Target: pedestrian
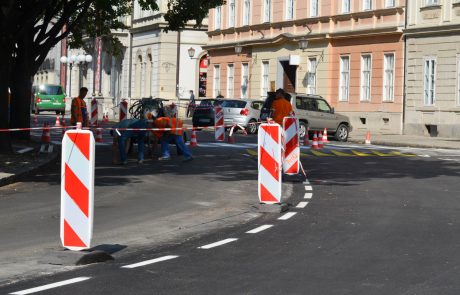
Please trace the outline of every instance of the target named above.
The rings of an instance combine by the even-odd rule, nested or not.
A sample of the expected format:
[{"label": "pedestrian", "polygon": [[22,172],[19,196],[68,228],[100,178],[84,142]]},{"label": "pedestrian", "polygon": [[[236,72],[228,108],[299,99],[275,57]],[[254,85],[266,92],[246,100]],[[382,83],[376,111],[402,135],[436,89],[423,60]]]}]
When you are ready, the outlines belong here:
[{"label": "pedestrian", "polygon": [[155,128],[162,129],[171,129],[169,130],[156,130],[155,135],[160,138],[161,150],[162,155],[159,159],[160,161],[169,160],[171,159],[169,148],[169,143],[174,143],[176,146],[178,154],[181,154],[185,156],[184,162],[187,162],[193,160],[192,154],[191,153],[185,144],[183,140],[183,124],[182,120],[176,118],[164,117],[160,117],[155,120],[154,123]]},{"label": "pedestrian", "polygon": [[190,89],[190,95],[189,102],[187,110],[187,117],[192,117],[195,107],[195,96],[192,89],[191,91]]},{"label": "pedestrian", "polygon": [[273,114],[273,120],[277,123],[281,125],[283,124],[283,121],[284,117],[291,115],[293,113],[293,109],[291,103],[286,99],[286,95],[285,91],[281,88],[280,87],[277,91],[276,89],[276,95],[275,99],[272,104]]},{"label": "pedestrian", "polygon": [[219,99],[224,98],[224,97],[219,90],[217,97],[215,98]]},{"label": "pedestrian", "polygon": [[138,164],[143,164],[144,158],[145,143],[144,142],[146,135],[146,130],[122,130],[125,129],[144,129],[148,128],[150,124],[146,120],[140,119],[125,119],[114,126],[111,132],[114,138],[114,145],[118,145],[118,151],[121,165],[127,165],[127,155],[128,151],[134,140],[137,142],[138,148],[138,153],[137,157],[138,161]]},{"label": "pedestrian", "polygon": [[72,100],[71,107],[71,124],[72,126],[76,126],[77,122],[81,122],[82,123],[82,127],[88,127],[89,125],[88,114],[86,103],[84,100],[88,92],[88,90],[86,87],[82,87],[79,92],[79,93],[78,97],[77,97]]}]

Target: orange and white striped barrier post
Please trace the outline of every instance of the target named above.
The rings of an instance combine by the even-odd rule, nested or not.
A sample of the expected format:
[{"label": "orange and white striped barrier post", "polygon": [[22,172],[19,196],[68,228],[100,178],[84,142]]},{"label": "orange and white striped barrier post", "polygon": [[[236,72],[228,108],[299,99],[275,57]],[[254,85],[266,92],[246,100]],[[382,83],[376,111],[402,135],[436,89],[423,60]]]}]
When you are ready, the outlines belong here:
[{"label": "orange and white striped barrier post", "polygon": [[366,135],[365,142],[366,145],[370,145],[371,143],[371,134],[369,130],[368,130]]},{"label": "orange and white striped barrier post", "polygon": [[262,203],[271,204],[280,203],[282,195],[282,174],[281,176],[282,169],[281,126],[277,124],[264,123],[259,127],[258,140],[258,165],[259,169],[258,174],[258,189],[259,201]]},{"label": "orange and white striped barrier post", "polygon": [[328,143],[328,139],[327,128],[324,128],[323,134],[322,141],[324,144]]},{"label": "orange and white striped barrier post", "polygon": [[190,141],[189,146],[192,147],[196,147],[198,146],[196,132],[195,130],[192,130],[191,138]]},{"label": "orange and white striped barrier post", "polygon": [[91,126],[97,126],[98,124],[98,105],[96,97],[91,100],[91,115],[90,122]]},{"label": "orange and white striped barrier post", "polygon": [[120,122],[127,118],[128,106],[128,102],[126,100],[122,100],[120,103],[120,107],[119,120]]},{"label": "orange and white striped barrier post", "polygon": [[317,138],[318,140],[318,148],[320,148],[320,149],[324,147],[324,145],[322,139],[321,133],[319,130]]},{"label": "orange and white striped barrier post", "polygon": [[102,129],[103,128],[100,128],[99,124],[96,129],[96,142],[101,143],[103,142]]},{"label": "orange and white striped barrier post", "polygon": [[77,251],[90,248],[93,226],[94,198],[94,174],[95,152],[95,143],[93,133],[88,130],[70,130],[65,133],[62,143],[61,182],[61,205],[60,228],[60,236],[62,244],[66,248]]},{"label": "orange and white striped barrier post", "polygon": [[293,117],[286,117],[283,119],[284,141],[284,148],[285,156],[283,160],[283,169],[285,174],[290,175],[297,175],[300,171],[300,157],[299,130],[299,122],[297,118]]},{"label": "orange and white striped barrier post", "polygon": [[225,132],[224,119],[224,115],[223,108],[220,106],[216,106],[214,110],[215,112],[215,121],[214,119],[215,125],[215,140],[218,141],[225,141]]}]

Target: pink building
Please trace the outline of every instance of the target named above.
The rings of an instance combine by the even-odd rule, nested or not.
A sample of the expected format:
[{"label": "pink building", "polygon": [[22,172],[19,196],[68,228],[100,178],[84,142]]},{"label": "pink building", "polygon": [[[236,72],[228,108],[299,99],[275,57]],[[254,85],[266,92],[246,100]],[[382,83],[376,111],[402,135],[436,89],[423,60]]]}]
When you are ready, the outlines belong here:
[{"label": "pink building", "polygon": [[317,94],[327,99],[336,110],[349,116],[355,130],[369,130],[384,133],[400,133],[402,129],[404,64],[404,42],[402,36],[405,20],[405,0],[228,0],[225,6],[210,10],[207,49],[210,56],[208,83],[208,96],[215,97],[219,92],[226,97],[239,97],[258,98],[265,97],[267,91],[281,87],[291,92]]}]

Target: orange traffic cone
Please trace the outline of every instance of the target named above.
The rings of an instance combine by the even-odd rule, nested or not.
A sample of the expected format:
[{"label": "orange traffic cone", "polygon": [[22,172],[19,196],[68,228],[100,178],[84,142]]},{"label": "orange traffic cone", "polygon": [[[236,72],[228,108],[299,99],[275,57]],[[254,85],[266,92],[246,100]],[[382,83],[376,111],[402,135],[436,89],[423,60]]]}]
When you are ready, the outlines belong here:
[{"label": "orange traffic cone", "polygon": [[323,135],[322,139],[323,143],[328,143],[328,141],[327,128],[324,128]]},{"label": "orange traffic cone", "polygon": [[233,135],[229,136],[231,135],[228,136],[228,141],[226,141],[230,144],[234,144],[235,142],[234,136]]},{"label": "orange traffic cone", "polygon": [[370,145],[371,143],[371,135],[369,130],[368,129],[366,136],[365,143],[366,145]]},{"label": "orange traffic cone", "polygon": [[105,123],[109,123],[108,114],[107,114],[103,116],[103,122]]},{"label": "orange traffic cone", "polygon": [[60,119],[58,115],[56,118],[55,127],[60,127],[61,126],[60,121]]},{"label": "orange traffic cone", "polygon": [[96,129],[96,142],[102,143],[103,141],[102,132],[102,128],[99,128],[99,124]]},{"label": "orange traffic cone", "polygon": [[315,131],[313,137],[312,149],[318,149],[317,133]]},{"label": "orange traffic cone", "polygon": [[41,142],[45,144],[51,143],[51,136],[50,134],[49,123],[45,122],[43,128],[42,136],[41,138]]},{"label": "orange traffic cone", "polygon": [[322,139],[321,132],[318,132],[318,148],[322,148],[324,147]]},{"label": "orange traffic cone", "polygon": [[192,130],[192,132],[189,146],[192,147],[196,147],[198,146],[196,132],[195,130]]},{"label": "orange traffic cone", "polygon": [[309,127],[307,127],[306,132],[303,139],[302,144],[305,146],[309,146]]}]

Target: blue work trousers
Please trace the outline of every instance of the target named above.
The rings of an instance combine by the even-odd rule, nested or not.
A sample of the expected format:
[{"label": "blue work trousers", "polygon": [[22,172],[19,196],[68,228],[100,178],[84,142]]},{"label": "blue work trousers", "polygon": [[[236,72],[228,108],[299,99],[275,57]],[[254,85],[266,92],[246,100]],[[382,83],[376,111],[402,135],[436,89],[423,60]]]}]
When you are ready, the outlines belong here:
[{"label": "blue work trousers", "polygon": [[161,144],[161,148],[162,156],[165,157],[170,157],[169,144],[171,143],[175,143],[179,154],[181,153],[186,157],[184,158],[188,158],[192,157],[192,155],[187,147],[184,142],[183,139],[182,135],[167,134],[162,136],[160,140]]},{"label": "blue work trousers", "polygon": [[126,130],[128,131],[123,131],[122,135],[118,137],[118,143],[120,155],[120,158],[121,162],[125,162],[127,160],[126,149],[125,145],[128,138],[136,139],[138,144],[138,160],[144,160],[144,151],[145,149],[144,140],[146,133],[145,131],[136,131]]}]

